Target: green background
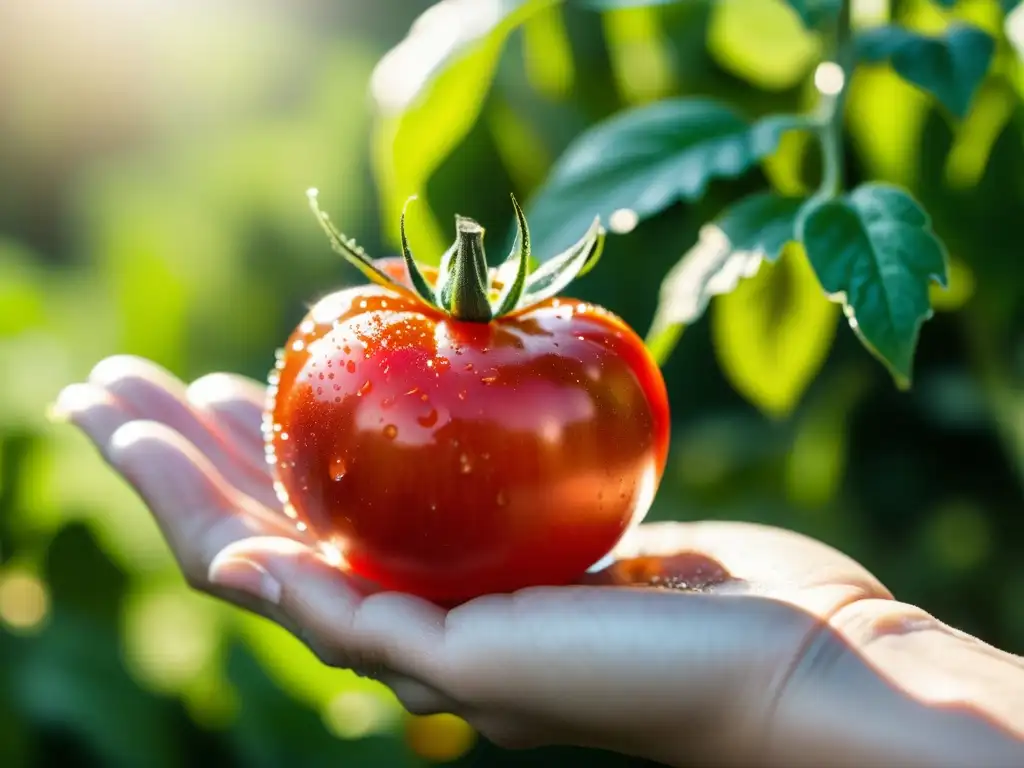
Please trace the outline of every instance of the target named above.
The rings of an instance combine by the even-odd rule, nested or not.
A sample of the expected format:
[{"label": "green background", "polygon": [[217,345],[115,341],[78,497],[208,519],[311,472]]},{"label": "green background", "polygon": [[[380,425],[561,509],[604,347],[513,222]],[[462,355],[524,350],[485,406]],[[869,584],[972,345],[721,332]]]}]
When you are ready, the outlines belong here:
[{"label": "green background", "polygon": [[[7,3],[0,13],[0,766],[407,766],[448,750],[452,723],[407,721],[386,691],[342,671],[325,669],[297,642],[275,627],[187,591],[143,506],[73,429],[47,422],[45,410],[63,385],[84,378],[96,361],[115,352],[148,356],[187,381],[217,369],[264,378],[278,346],[314,299],[359,277],[329,250],[305,203],[305,189],[316,186],[331,217],[375,255],[394,254],[397,203],[418,190],[427,205],[410,235],[424,258],[437,258],[457,211],[487,226],[493,259],[502,254],[512,223],[508,192],[528,201],[559,154],[578,132],[624,107],[675,94],[720,97],[750,116],[810,106],[809,80],[821,45],[778,0],[685,3],[602,15],[580,8],[542,13],[509,38],[490,82],[485,67],[456,67],[406,128],[397,147],[368,91],[373,68],[429,3],[417,1],[78,0],[72,3]],[[952,18],[968,19],[999,38],[995,61],[962,122],[882,66],[860,70],[851,86],[845,150],[850,185],[873,178],[903,184],[927,207],[953,258],[951,287],[932,294],[939,312],[923,329],[911,392],[900,393],[796,259],[763,271],[689,328],[665,368],[673,412],[673,446],[665,479],[649,519],[739,519],[786,526],[819,538],[861,560],[902,599],[1009,651],[1024,652],[1024,261],[1019,243],[1024,197],[1024,82],[1012,28],[997,3],[968,0],[950,11],[917,1],[855,5],[855,22],[892,16],[924,31],[938,31]],[[652,318],[661,279],[723,205],[767,184],[790,195],[812,189],[819,173],[815,153],[791,136],[761,170],[713,186],[699,204],[672,207],[625,236],[611,236],[601,263],[573,292],[615,310],[643,334]],[[506,753],[480,742],[461,758],[464,765],[625,764],[616,758],[572,752]]]}]

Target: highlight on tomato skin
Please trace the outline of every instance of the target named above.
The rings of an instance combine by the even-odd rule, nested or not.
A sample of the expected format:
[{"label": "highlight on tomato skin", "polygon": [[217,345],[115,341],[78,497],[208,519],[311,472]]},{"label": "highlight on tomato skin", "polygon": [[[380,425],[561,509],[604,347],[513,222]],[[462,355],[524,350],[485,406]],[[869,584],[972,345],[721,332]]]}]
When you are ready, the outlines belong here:
[{"label": "highlight on tomato skin", "polygon": [[[418,268],[418,286],[410,277],[410,256],[372,262],[376,283],[335,292],[316,304],[288,340],[271,375],[264,429],[278,494],[288,513],[313,531],[327,552],[341,555],[352,572],[385,588],[416,594],[442,604],[456,604],[483,594],[571,583],[602,558],[648,510],[666,465],[669,431],[668,402],[662,375],[635,332],[605,308],[550,295],[518,307],[511,295],[531,285],[519,269],[529,249],[521,218],[519,263],[500,274],[486,267],[476,231],[460,222],[461,243],[476,259],[434,270]],[[445,292],[437,288],[445,269],[467,283]]]}]

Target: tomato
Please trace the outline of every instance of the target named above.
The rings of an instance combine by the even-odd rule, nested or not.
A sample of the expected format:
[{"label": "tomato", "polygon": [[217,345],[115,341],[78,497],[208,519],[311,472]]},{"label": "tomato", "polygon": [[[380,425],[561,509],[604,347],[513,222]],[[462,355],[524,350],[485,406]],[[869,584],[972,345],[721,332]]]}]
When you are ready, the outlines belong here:
[{"label": "tomato", "polygon": [[[437,289],[439,272],[419,269],[406,249],[406,259],[370,262],[361,251],[354,251],[373,267],[378,284],[349,288],[329,295],[315,305],[289,339],[272,374],[264,428],[279,497],[299,524],[311,527],[327,553],[342,558],[351,571],[386,588],[416,594],[440,603],[454,604],[482,594],[572,582],[603,557],[647,512],[665,467],[669,429],[667,396],[661,375],[636,333],[603,307],[549,295],[491,319],[461,317],[432,298],[444,291],[420,296],[415,283]],[[448,274],[480,276],[481,257],[446,267]],[[516,282],[485,271],[490,295]],[[464,297],[461,305],[486,309],[480,301]],[[455,246],[454,262],[468,247]],[[529,252],[521,246],[519,268]],[[342,253],[352,249],[339,237]]]}]

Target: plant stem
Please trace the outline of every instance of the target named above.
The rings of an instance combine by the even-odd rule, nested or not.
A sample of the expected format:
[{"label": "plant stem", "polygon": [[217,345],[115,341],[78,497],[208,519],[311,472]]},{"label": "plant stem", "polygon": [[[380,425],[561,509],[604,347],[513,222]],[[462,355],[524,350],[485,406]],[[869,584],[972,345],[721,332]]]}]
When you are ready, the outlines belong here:
[{"label": "plant stem", "polygon": [[[843,121],[846,98],[855,63],[851,26],[851,0],[842,0],[831,38],[830,61],[820,66],[815,81],[822,92],[815,121],[815,130],[821,147],[823,171],[821,184],[815,196],[822,200],[830,199],[842,193],[844,186],[843,137]],[[842,79],[834,90],[821,87],[830,84],[817,82],[821,68],[830,64],[838,68]],[[831,79],[823,76],[823,81]]]}]

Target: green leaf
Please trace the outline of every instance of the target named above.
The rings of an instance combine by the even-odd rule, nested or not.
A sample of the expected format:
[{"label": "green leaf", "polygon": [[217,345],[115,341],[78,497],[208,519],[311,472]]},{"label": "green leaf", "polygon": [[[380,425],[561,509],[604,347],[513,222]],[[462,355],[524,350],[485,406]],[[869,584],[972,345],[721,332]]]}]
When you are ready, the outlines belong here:
[{"label": "green leaf", "polygon": [[771,417],[782,418],[790,413],[823,365],[835,335],[837,308],[824,294],[799,244],[792,244],[776,264],[759,259],[756,274],[716,301],[712,314],[712,332],[718,359],[726,376],[735,389]]},{"label": "green leaf", "polygon": [[647,345],[658,361],[663,362],[671,352],[683,326],[691,324],[702,315],[712,297],[734,290],[740,280],[756,273],[762,260],[775,261],[786,243],[795,239],[795,219],[804,201],[800,198],[786,197],[767,192],[749,196],[723,211],[716,220],[702,228],[698,241],[667,274],[661,286],[659,302],[647,339]]},{"label": "green leaf", "polygon": [[931,281],[946,287],[948,281],[946,250],[931,230],[929,217],[907,192],[888,184],[870,183],[861,186],[845,197],[811,206],[798,224],[802,243],[823,287],[836,300],[842,302],[851,326],[868,349],[887,365],[900,388],[910,387],[913,357],[921,324],[932,316],[928,291]]},{"label": "green leaf", "polygon": [[[512,31],[536,13],[555,4],[559,0],[443,0],[427,9],[414,23],[408,36],[381,59],[371,79],[371,90],[381,116],[372,136],[374,169],[382,197],[382,215],[388,229],[387,234],[397,247],[400,242],[398,224],[402,207],[409,196],[418,195],[424,199],[428,180],[476,123],[505,44]],[[409,226],[409,239],[417,243],[425,262],[434,263],[447,247],[449,239],[427,205]]]},{"label": "green leaf", "polygon": [[786,0],[790,6],[808,29],[817,29],[825,25],[827,21],[837,17],[841,6],[841,0]]},{"label": "green leaf", "polygon": [[[815,29],[823,24],[827,19],[834,18],[838,13],[841,4],[840,0],[786,0],[787,4],[791,7],[807,28]],[[571,2],[598,10],[607,10],[664,5],[675,3],[680,0],[569,0]]]},{"label": "green leaf", "polygon": [[632,210],[640,221],[656,214],[678,201],[691,201],[701,197],[712,178],[736,178],[776,148],[784,132],[802,125],[802,118],[790,116],[772,116],[751,124],[730,108],[709,99],[672,99],[622,112],[584,132],[568,147],[531,203],[530,219],[536,254],[542,260],[570,245],[598,214],[607,221],[616,210]]},{"label": "green leaf", "polygon": [[977,27],[959,24],[950,26],[942,35],[930,36],[895,26],[885,26],[863,31],[857,38],[858,57],[863,61],[873,63],[888,61],[896,72],[907,81],[932,94],[959,119],[966,115],[976,90],[988,71],[995,50],[995,41],[989,35]]}]

